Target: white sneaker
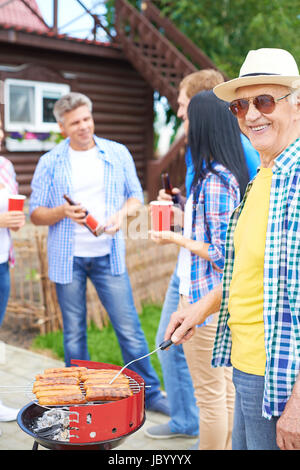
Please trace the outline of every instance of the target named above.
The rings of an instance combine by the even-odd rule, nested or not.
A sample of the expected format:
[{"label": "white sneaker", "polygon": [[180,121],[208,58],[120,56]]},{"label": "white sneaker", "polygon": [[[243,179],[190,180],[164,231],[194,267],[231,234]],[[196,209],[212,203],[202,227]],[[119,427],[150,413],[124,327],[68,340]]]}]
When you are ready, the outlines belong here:
[{"label": "white sneaker", "polygon": [[8,407],[0,403],[0,422],[2,422],[15,421],[17,417],[19,410],[20,409],[16,409]]}]

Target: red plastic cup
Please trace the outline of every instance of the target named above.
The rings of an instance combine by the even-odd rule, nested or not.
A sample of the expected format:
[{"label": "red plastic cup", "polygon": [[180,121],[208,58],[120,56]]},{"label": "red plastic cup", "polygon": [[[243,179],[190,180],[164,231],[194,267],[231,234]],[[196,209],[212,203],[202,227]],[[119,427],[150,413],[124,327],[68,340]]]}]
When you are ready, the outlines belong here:
[{"label": "red plastic cup", "polygon": [[11,211],[23,211],[25,199],[26,199],[26,196],[17,194],[19,195],[10,195],[8,201],[8,210]]},{"label": "red plastic cup", "polygon": [[172,210],[173,202],[169,201],[150,201],[151,219],[151,227],[153,231],[170,231],[171,227],[171,222]]}]

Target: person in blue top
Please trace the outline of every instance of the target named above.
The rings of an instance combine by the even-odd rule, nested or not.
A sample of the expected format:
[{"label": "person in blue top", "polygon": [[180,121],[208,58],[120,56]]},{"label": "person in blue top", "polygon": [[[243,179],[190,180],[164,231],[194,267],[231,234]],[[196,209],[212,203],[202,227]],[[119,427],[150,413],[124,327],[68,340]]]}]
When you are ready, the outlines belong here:
[{"label": "person in blue top", "polygon": [[[122,144],[94,136],[94,122],[92,114],[92,104],[89,98],[79,93],[70,93],[56,102],[53,112],[66,139],[40,158],[33,177],[30,204],[31,219],[34,224],[49,226],[48,241],[49,279],[55,283],[57,296],[63,319],[65,364],[69,367],[72,359],[89,360],[89,354],[87,342],[86,307],[86,285],[88,277],[95,287],[99,297],[110,318],[118,339],[123,358],[125,364],[148,353],[148,347],[135,306],[125,260],[125,243],[121,228],[123,219],[129,214],[134,214],[143,202],[143,192],[137,176],[133,159],[127,148]],[[146,408],[169,415],[168,399],[161,393],[159,379],[152,366],[148,357],[132,364],[131,368],[143,378],[147,386],[145,390]],[[106,229],[101,236],[95,237],[85,226],[87,219],[85,209]],[[72,206],[65,202],[64,195],[68,195],[76,203]]]},{"label": "person in blue top", "polygon": [[[168,397],[170,408],[170,419],[168,423],[160,424],[147,428],[145,434],[149,437],[155,439],[162,439],[173,438],[181,436],[195,438],[199,433],[199,411],[195,401],[193,384],[187,364],[182,346],[178,346],[162,353],[158,350],[158,355],[161,363],[165,387]],[[179,87],[177,116],[185,122],[187,118],[187,109],[192,97],[203,90],[210,90],[224,81],[222,74],[214,69],[204,69],[188,75],[181,81]],[[163,306],[156,338],[157,347],[162,342],[172,313],[177,310],[180,297],[179,292],[179,279],[176,266],[169,283]],[[259,154],[252,146],[246,136],[241,133],[241,141],[244,152],[250,180],[255,176],[259,162]],[[186,175],[185,179],[186,197],[189,197],[194,176],[194,171],[190,149],[188,146],[185,157],[186,165]],[[162,189],[160,193],[163,198]]]}]

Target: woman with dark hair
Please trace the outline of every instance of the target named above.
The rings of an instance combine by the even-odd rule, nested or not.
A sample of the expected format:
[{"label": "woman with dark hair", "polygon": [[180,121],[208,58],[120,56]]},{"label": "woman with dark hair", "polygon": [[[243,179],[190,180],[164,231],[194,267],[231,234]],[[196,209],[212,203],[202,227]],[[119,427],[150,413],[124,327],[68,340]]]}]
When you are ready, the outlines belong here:
[{"label": "woman with dark hair", "polygon": [[[226,104],[220,100],[210,91],[204,91],[192,97],[188,109],[188,118],[184,123],[195,171],[191,194],[186,203],[184,213],[184,229],[183,234],[176,232],[151,232],[152,239],[159,244],[174,243],[180,247],[177,273],[180,279],[180,298],[179,309],[187,304],[196,302],[221,282],[224,262],[226,232],[230,215],[239,202],[249,180],[247,167],[241,141],[240,131],[236,120],[231,114]],[[183,345],[195,392],[196,401],[200,411],[199,426],[200,431],[199,450],[230,449],[233,415],[234,393],[230,368],[211,368],[211,359],[217,324],[217,313],[197,329],[195,335]],[[180,209],[176,208],[174,214]]]},{"label": "woman with dark hair", "polygon": [[193,97],[188,108],[188,120],[184,122],[186,133],[191,151],[194,170],[194,177],[192,185],[194,187],[211,172],[219,176],[225,184],[227,178],[215,169],[216,163],[221,164],[234,175],[238,182],[241,196],[242,198],[249,180],[249,175],[245,159],[241,138],[241,134],[236,119],[229,110],[227,103],[217,98],[212,91],[203,91]]}]

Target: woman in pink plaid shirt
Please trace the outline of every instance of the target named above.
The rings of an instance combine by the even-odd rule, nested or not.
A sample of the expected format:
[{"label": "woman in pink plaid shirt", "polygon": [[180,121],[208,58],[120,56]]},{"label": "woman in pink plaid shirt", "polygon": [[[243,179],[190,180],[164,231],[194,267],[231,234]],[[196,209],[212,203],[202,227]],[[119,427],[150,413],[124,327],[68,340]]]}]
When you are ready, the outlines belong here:
[{"label": "woman in pink plaid shirt", "polygon": [[[20,211],[8,211],[8,200],[9,194],[17,194],[18,190],[14,169],[12,163],[7,159],[1,156],[0,159],[0,325],[2,324],[6,309],[10,291],[10,281],[9,266],[14,264],[12,242],[10,234],[10,230],[18,231],[25,223],[25,215]],[[0,400],[0,421],[11,421],[16,419],[18,410],[4,406]],[[0,119],[0,149],[4,135]]]}]

